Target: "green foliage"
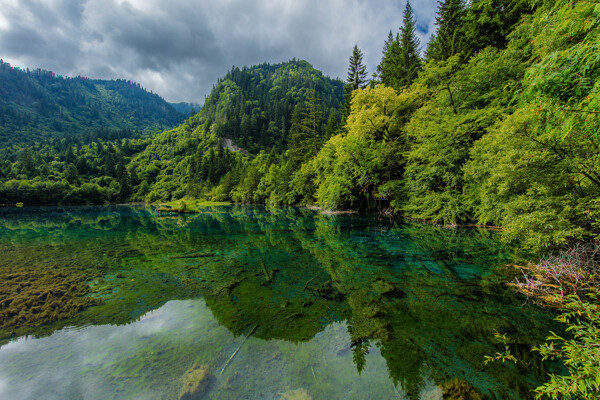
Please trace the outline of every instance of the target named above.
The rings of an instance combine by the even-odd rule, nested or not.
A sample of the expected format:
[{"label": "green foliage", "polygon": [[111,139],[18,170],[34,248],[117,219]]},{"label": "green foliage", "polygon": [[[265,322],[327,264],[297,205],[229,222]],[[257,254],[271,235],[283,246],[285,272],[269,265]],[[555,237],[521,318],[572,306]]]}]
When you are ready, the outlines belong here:
[{"label": "green foliage", "polygon": [[321,146],[323,139],[323,134],[320,129],[322,124],[323,113],[320,109],[316,96],[316,92],[314,89],[310,91],[310,96],[305,109],[295,117],[292,115],[292,124],[290,136],[290,148],[293,160],[299,164],[308,160],[311,156],[315,156]]},{"label": "green foliage", "polygon": [[570,335],[566,337],[552,332],[545,343],[535,349],[542,355],[544,360],[549,359],[557,359],[563,362],[568,371],[566,375],[551,374],[549,381],[536,389],[536,398],[569,399],[590,399],[600,397],[600,365],[598,361],[600,357],[600,311],[597,304],[598,298],[594,295],[590,295],[595,304],[591,304],[580,300],[573,296],[571,300],[566,307],[568,311],[560,315],[556,320],[569,325],[567,331]]},{"label": "green foliage", "polygon": [[136,139],[141,134],[125,130],[117,130],[101,129],[85,137],[77,135],[54,139],[21,149],[15,158],[15,147],[0,151],[4,162],[0,166],[0,204],[13,204],[21,202],[27,205],[87,204],[102,204],[106,202],[126,201],[131,193],[131,188],[141,183],[136,174],[127,165],[132,155],[144,149],[148,142],[144,140]]},{"label": "green foliage", "polygon": [[[532,348],[542,356],[542,360],[560,361],[567,370],[566,374],[549,373],[549,381],[535,389],[535,399],[549,398],[554,399],[595,399],[600,397],[600,365],[597,361],[600,357],[600,349],[598,345],[600,338],[600,312],[597,295],[593,294],[587,294],[592,303],[580,299],[575,295],[570,295],[563,311],[555,320],[568,325],[564,334],[558,334],[551,332],[544,344]],[[493,336],[503,345],[503,350],[492,356],[485,356],[485,364],[510,361],[514,363],[527,363],[512,353],[509,339],[506,334],[497,333]]]},{"label": "green foliage", "polygon": [[[418,90],[401,94],[388,87],[379,86],[355,91],[352,101],[350,114],[346,125],[347,133],[335,136],[328,141],[318,155],[303,168],[296,180],[302,182],[308,176],[312,176],[315,184],[302,186],[315,189],[314,198],[319,206],[330,209],[345,209],[350,208],[371,209],[377,207],[386,195],[379,192],[379,186],[402,177],[403,165],[402,149],[406,142],[403,127],[404,117],[414,109],[422,93]],[[302,198],[312,198],[308,193],[302,192]]]},{"label": "green foliage", "polygon": [[292,60],[281,64],[263,64],[256,66],[239,68],[235,67],[222,78],[207,98],[203,107],[198,115],[204,118],[207,130],[215,129],[216,136],[229,139],[242,148],[255,154],[262,150],[268,151],[274,147],[281,152],[288,147],[293,112],[298,108],[301,112],[310,102],[311,90],[315,90],[315,97],[319,99],[318,110],[324,117],[317,129],[322,134],[330,110],[340,108],[343,94],[343,82],[325,77],[320,71],[315,70],[308,62]]},{"label": "green foliage", "polygon": [[366,73],[366,67],[364,64],[362,51],[361,51],[356,44],[353,49],[352,54],[349,60],[348,74],[346,84],[347,90],[350,92],[356,90],[365,88],[367,84]]},{"label": "green foliage", "polygon": [[[600,181],[598,137],[598,80],[600,72],[597,55],[600,16],[598,7],[591,3],[558,2],[543,6],[525,25],[527,32],[522,35],[532,42],[531,50],[537,62],[530,65],[524,76],[523,87],[517,98],[518,104],[515,112],[497,124],[473,149],[473,160],[466,168],[476,216],[481,222],[492,222],[506,227],[505,236],[510,239],[521,239],[526,247],[538,251],[567,246],[574,241],[585,241],[598,238],[600,233],[598,199],[600,192]],[[488,163],[493,158],[494,166]]]},{"label": "green foliage", "polygon": [[410,2],[407,1],[406,7],[404,13],[403,20],[403,24],[400,30],[400,58],[399,62],[400,82],[400,88],[408,86],[416,79],[422,63],[420,55],[420,42],[416,35],[416,22]]},{"label": "green foliage", "polygon": [[397,90],[401,90],[406,87],[411,85],[417,77],[422,65],[422,61],[420,55],[420,42],[416,35],[416,23],[410,2],[407,2],[404,13],[403,24],[400,28],[400,34],[394,38],[391,31],[384,45],[383,57],[377,68],[377,75],[381,83]]},{"label": "green foliage", "polygon": [[81,77],[65,78],[44,70],[22,70],[0,60],[0,147],[33,142],[67,134],[88,134],[102,128],[109,128],[141,130],[147,133],[155,133],[179,124],[184,117],[157,95],[149,92],[134,82],[122,80],[94,80]]}]

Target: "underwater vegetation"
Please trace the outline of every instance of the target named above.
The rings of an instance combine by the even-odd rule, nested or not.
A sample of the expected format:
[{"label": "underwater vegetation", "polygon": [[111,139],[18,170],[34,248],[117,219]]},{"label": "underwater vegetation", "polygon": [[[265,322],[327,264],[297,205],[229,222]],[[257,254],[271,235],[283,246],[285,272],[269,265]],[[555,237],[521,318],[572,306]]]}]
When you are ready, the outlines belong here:
[{"label": "underwater vegetation", "polygon": [[8,268],[0,269],[0,327],[3,329],[27,326],[35,326],[73,317],[84,308],[97,303],[96,299],[86,296],[89,292],[89,288],[85,281],[85,275],[67,269],[41,270],[31,267]]},{"label": "underwater vegetation", "polygon": [[[52,362],[60,359],[60,373],[67,376],[54,398],[126,398],[191,398],[271,398],[275,399],[334,398],[513,398],[529,398],[549,370],[558,370],[529,351],[543,340],[548,329],[556,329],[552,313],[529,303],[505,283],[514,271],[505,267],[511,250],[498,243],[493,232],[476,229],[451,229],[357,215],[322,215],[307,209],[271,209],[237,206],[207,207],[194,214],[158,216],[152,207],[96,207],[0,210],[0,251],[11,256],[0,261],[2,280],[0,310],[0,398],[6,389],[18,394],[14,399],[29,398],[52,379]],[[500,350],[493,333],[505,331],[512,351],[527,360],[528,364],[484,364],[485,356]],[[86,347],[84,352],[64,345],[74,341]],[[40,376],[32,388],[27,377],[36,373]],[[25,304],[16,315],[12,304]],[[36,339],[14,339],[27,334]]]}]

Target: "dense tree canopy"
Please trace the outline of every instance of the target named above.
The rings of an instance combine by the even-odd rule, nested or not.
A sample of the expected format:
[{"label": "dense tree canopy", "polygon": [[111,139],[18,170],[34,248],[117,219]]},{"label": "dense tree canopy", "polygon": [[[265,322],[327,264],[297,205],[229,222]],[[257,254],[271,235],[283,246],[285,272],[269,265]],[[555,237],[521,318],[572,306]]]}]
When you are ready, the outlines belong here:
[{"label": "dense tree canopy", "polygon": [[59,137],[65,134],[86,134],[102,128],[125,129],[140,130],[149,134],[172,128],[182,122],[185,117],[160,97],[146,90],[134,82],[122,80],[97,80],[80,77],[66,78],[44,70],[25,70],[14,67],[0,60],[0,148],[14,144],[31,143],[51,137]]}]

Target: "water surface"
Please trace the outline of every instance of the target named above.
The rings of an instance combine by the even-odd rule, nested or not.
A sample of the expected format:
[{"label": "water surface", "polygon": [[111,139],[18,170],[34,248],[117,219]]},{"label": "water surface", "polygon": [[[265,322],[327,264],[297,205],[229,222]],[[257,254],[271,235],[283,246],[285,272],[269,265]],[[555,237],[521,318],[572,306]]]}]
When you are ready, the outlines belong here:
[{"label": "water surface", "polygon": [[[202,399],[278,399],[301,395],[319,399],[441,399],[443,393],[479,393],[486,398],[529,398],[529,391],[545,379],[545,368],[529,351],[552,327],[552,315],[527,303],[504,284],[509,250],[500,244],[492,232],[475,229],[452,229],[352,215],[326,216],[309,210],[230,206],[209,208],[197,215],[158,216],[150,207],[102,207],[0,209],[0,273],[4,281],[0,294],[0,307],[5,307],[0,333],[0,399],[178,399],[186,371],[195,364],[208,366],[212,376]],[[525,360],[524,364],[483,364],[484,357],[502,349],[493,339],[494,332],[508,333],[511,349]],[[9,306],[3,299],[14,295],[17,285],[21,294],[18,311],[6,312]],[[37,288],[44,285],[57,285],[45,294]]]}]

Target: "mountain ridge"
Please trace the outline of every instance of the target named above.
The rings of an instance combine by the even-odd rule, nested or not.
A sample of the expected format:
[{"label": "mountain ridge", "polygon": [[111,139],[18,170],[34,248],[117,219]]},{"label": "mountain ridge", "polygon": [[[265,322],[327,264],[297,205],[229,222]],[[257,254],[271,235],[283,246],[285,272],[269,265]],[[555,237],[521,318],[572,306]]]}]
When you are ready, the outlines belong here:
[{"label": "mountain ridge", "polygon": [[47,70],[37,69],[33,70],[17,68],[0,59],[0,146],[29,143],[67,134],[84,134],[101,128],[139,130],[145,133],[156,133],[180,124],[185,118],[159,95],[147,90],[137,83],[121,79],[113,80],[104,80],[81,77],[64,77]]}]

